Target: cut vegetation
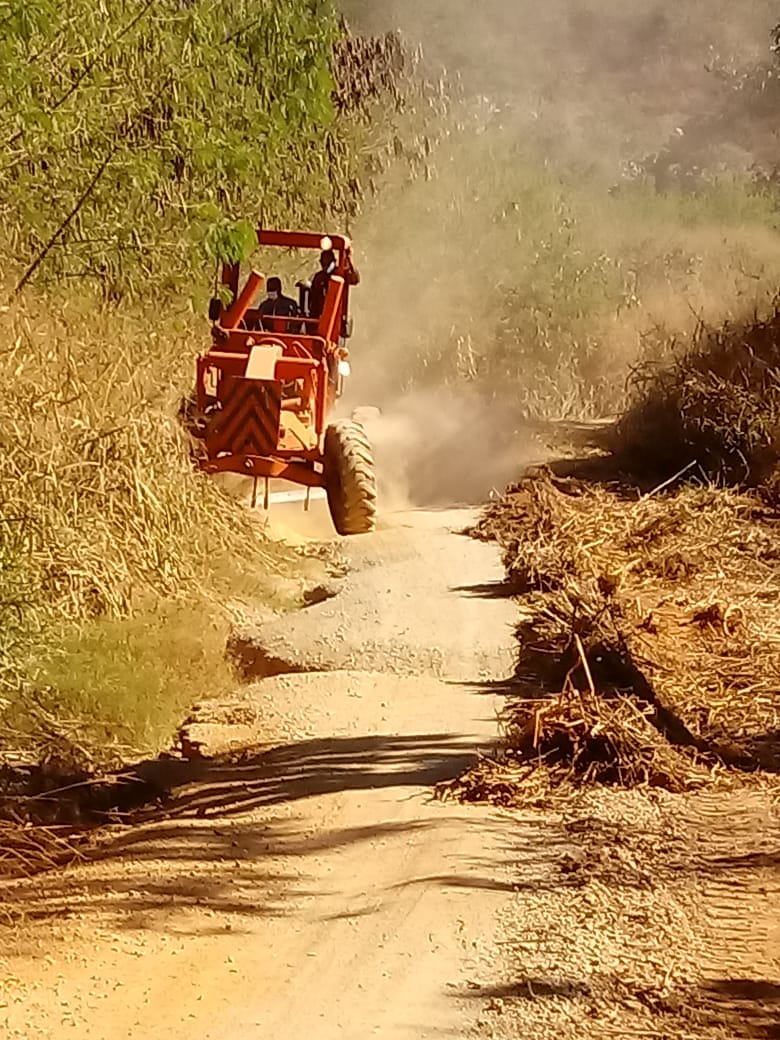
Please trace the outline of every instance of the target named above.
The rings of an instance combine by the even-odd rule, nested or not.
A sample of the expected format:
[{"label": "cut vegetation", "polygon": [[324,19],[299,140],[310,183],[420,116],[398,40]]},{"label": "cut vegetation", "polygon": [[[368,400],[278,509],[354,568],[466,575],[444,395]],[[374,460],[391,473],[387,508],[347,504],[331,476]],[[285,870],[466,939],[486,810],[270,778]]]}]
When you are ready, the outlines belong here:
[{"label": "cut vegetation", "polygon": [[473,533],[501,544],[509,587],[520,601],[519,661],[507,716],[506,746],[499,762],[485,764],[455,786],[463,797],[514,803],[564,785],[595,783],[654,786],[677,792],[713,781],[733,782],[738,774],[776,774],[780,769],[780,554],[776,500],[778,426],[776,401],[780,356],[774,320],[707,333],[677,362],[642,381],[643,394],[610,435],[615,454],[587,461],[585,468],[600,475],[600,482],[581,480],[582,462],[531,473],[490,508]]},{"label": "cut vegetation", "polygon": [[248,229],[259,221],[343,228],[361,206],[368,174],[395,161],[395,142],[409,144],[401,165],[411,171],[419,160],[414,137],[443,100],[415,75],[415,57],[395,35],[353,37],[330,2],[291,0],[281,4],[150,3],[134,0],[100,7],[13,1],[2,6],[0,109],[6,158],[0,172],[3,273],[0,346],[0,757],[35,757],[54,742],[98,763],[164,747],[189,703],[232,682],[223,652],[232,609],[247,603],[280,609],[295,605],[300,559],[265,539],[261,524],[215,483],[195,473],[175,413],[192,380],[194,357],[204,342],[209,284],[218,259],[244,249]]}]

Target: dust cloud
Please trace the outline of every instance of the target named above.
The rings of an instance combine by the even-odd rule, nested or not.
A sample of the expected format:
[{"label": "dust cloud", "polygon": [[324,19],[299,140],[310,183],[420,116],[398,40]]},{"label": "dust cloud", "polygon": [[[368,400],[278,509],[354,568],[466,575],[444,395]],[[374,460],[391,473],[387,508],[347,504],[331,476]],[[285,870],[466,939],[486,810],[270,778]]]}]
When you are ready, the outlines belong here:
[{"label": "dust cloud", "polygon": [[[355,31],[377,33],[399,29],[409,42],[423,44],[426,69],[434,80],[444,69],[457,97],[451,126],[433,158],[430,176],[383,186],[378,199],[352,231],[363,282],[353,297],[356,331],[352,347],[353,376],[342,404],[342,413],[363,406],[381,410],[361,413],[375,446],[385,503],[427,505],[480,501],[545,456],[520,406],[512,407],[512,387],[483,379],[483,361],[493,352],[500,318],[493,310],[497,291],[522,284],[522,268],[487,219],[491,191],[502,196],[513,171],[500,168],[507,155],[491,153],[489,127],[529,148],[542,171],[565,167],[606,193],[621,179],[628,163],[659,153],[690,121],[711,122],[732,67],[768,60],[771,29],[779,17],[772,0],[696,0],[628,5],[622,0],[485,0],[386,0],[381,5],[363,0],[341,0],[344,12]],[[750,165],[749,149],[742,149],[743,166]]]},{"label": "dust cloud", "polygon": [[542,6],[534,0],[387,0],[380,4],[367,0],[342,0],[341,6],[355,30],[374,33],[399,29],[407,39],[422,42],[430,68],[444,67],[462,80],[466,93],[527,106],[544,97],[554,106],[564,97],[568,102],[593,86],[587,101],[605,115],[616,108],[618,83],[630,91],[638,129],[653,111],[669,113],[686,109],[694,99],[679,92],[679,87],[699,83],[701,69],[716,60],[756,61],[766,55],[770,31],[779,18],[774,0],[687,0],[649,0],[640,4],[616,0],[550,0]]},{"label": "dust cloud", "polygon": [[466,390],[445,389],[414,389],[387,402],[384,409],[364,406],[355,410],[354,417],[364,425],[374,449],[379,490],[383,511],[402,510],[409,507],[437,508],[480,505],[499,493],[528,466],[542,463],[548,456],[532,425],[519,422],[515,411],[496,404],[492,406],[477,394]]}]

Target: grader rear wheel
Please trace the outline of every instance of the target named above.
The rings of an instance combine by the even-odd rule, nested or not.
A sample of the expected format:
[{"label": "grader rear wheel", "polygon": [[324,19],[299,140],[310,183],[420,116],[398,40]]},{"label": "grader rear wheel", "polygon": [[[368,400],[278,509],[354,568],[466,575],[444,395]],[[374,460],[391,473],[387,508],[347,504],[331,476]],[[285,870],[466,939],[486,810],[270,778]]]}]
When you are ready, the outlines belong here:
[{"label": "grader rear wheel", "polygon": [[326,430],[324,448],[324,474],[329,507],[335,530],[342,536],[363,534],[374,530],[376,523],[377,501],[376,482],[372,449],[362,425],[356,422],[344,420],[331,424]]}]

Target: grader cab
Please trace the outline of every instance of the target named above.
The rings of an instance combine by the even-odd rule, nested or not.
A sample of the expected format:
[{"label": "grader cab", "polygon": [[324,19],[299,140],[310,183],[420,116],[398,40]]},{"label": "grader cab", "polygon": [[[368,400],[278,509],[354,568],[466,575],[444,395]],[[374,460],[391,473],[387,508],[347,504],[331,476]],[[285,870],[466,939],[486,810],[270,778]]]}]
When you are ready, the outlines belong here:
[{"label": "grader cab", "polygon": [[376,487],[372,451],[362,425],[352,420],[331,421],[328,417],[339,394],[348,356],[346,341],[350,333],[349,305],[351,242],[346,236],[258,230],[258,246],[295,250],[332,250],[336,258],[335,270],[330,274],[320,315],[309,317],[306,285],[300,285],[300,317],[264,317],[256,305],[265,276],[252,269],[242,286],[239,265],[224,265],[221,278],[231,303],[212,300],[209,316],[212,321],[212,346],[197,359],[196,401],[199,439],[204,447],[198,464],[208,473],[232,472],[264,482],[267,503],[269,480],[280,479],[311,488],[324,488],[335,529],[341,535],[364,534],[374,529],[376,520]]}]

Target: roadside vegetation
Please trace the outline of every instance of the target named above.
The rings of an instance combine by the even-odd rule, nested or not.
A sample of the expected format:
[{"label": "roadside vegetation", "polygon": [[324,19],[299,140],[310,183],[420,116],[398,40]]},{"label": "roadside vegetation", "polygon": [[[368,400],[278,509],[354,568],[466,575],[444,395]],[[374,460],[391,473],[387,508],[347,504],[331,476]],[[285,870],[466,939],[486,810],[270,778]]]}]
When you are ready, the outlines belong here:
[{"label": "roadside vegetation", "polygon": [[414,166],[417,131],[443,99],[415,75],[415,58],[393,35],[362,39],[349,34],[332,4],[319,0],[226,4],[131,1],[101,5],[11,1],[0,5],[3,149],[0,198],[3,307],[0,314],[0,749],[10,754],[63,747],[103,762],[164,745],[187,705],[232,681],[223,653],[229,620],[245,603],[290,608],[304,565],[294,554],[265,540],[261,525],[214,483],[194,473],[176,414],[208,327],[203,317],[217,258],[244,253],[253,224],[343,228],[356,215],[373,172],[393,162],[396,141],[409,140],[407,165]]},{"label": "roadside vegetation", "polygon": [[[372,346],[371,355],[358,372],[367,399],[424,387],[471,385],[486,401],[512,402],[520,418],[596,418],[617,414],[626,401],[626,377],[636,363],[669,355],[703,323],[712,324],[770,308],[780,280],[780,244],[775,196],[749,181],[727,173],[692,192],[659,193],[644,177],[615,183],[570,167],[547,164],[532,142],[522,141],[496,118],[479,116],[459,135],[454,133],[437,156],[435,191],[425,180],[387,190],[387,219],[367,217],[359,239],[368,256],[368,277],[375,293],[360,319],[361,334]],[[402,235],[390,235],[389,219],[408,230]],[[382,360],[390,355],[394,362],[389,378]]]},{"label": "roadside vegetation", "polygon": [[[380,214],[368,213],[358,224],[367,275],[376,291],[359,322],[378,362],[367,366],[365,396],[386,399],[413,386],[470,383],[488,404],[507,397],[529,419],[588,418],[619,414],[627,401],[627,377],[638,363],[670,357],[689,342],[699,328],[771,313],[780,275],[774,119],[780,101],[771,4],[754,3],[737,18],[718,0],[672,10],[662,3],[636,12],[620,5],[555,3],[542,15],[526,4],[490,5],[476,18],[463,3],[417,6],[396,0],[389,15],[365,15],[369,28],[396,18],[426,38],[428,58],[457,69],[464,98],[447,140],[431,164],[430,179],[388,187]],[[378,358],[397,357],[389,385]]]},{"label": "roadside vegetation", "polygon": [[[516,676],[504,718],[506,738],[496,762],[484,761],[442,793],[505,805],[549,804],[593,784],[686,793],[706,786],[776,785],[780,748],[778,741],[780,650],[776,636],[780,611],[776,539],[780,429],[777,388],[780,383],[777,152],[773,127],[780,104],[776,31],[767,34],[764,58],[746,63],[714,53],[709,70],[710,94],[700,85],[676,129],[643,157],[624,162],[606,181],[601,168],[538,161],[542,144],[534,134],[518,148],[501,112],[486,147],[513,160],[490,163],[490,179],[479,182],[462,151],[457,166],[471,178],[454,207],[451,229],[459,225],[465,248],[454,276],[475,288],[462,312],[469,324],[467,367],[454,339],[433,367],[484,386],[487,398],[513,395],[528,418],[616,420],[567,445],[553,444],[559,455],[498,495],[472,533],[500,543],[509,586],[521,605]],[[491,279],[479,278],[492,257]]]}]

